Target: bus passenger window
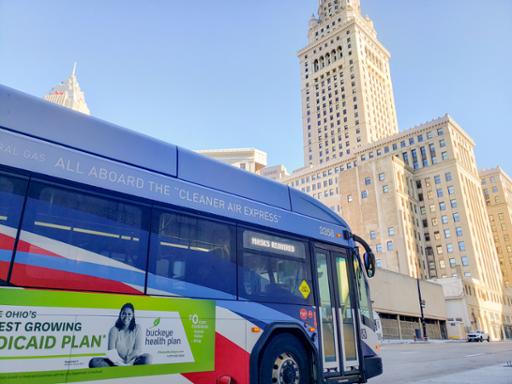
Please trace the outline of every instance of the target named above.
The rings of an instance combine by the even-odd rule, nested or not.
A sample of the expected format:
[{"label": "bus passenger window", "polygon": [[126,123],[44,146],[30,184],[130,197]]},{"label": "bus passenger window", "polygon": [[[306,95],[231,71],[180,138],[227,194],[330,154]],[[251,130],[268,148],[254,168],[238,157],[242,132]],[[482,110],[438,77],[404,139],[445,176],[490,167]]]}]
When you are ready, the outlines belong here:
[{"label": "bus passenger window", "polygon": [[150,209],[140,206],[86,193],[79,190],[64,188],[33,181],[30,186],[18,246],[16,252],[11,282],[15,285],[124,293],[144,293],[146,261],[149,235],[146,228],[149,222]]},{"label": "bus passenger window", "polygon": [[23,179],[10,176],[6,174],[0,174],[0,281],[6,281],[10,265],[21,214],[22,207],[27,186],[27,181]]},{"label": "bus passenger window", "polygon": [[153,218],[150,252],[148,283],[148,293],[158,295],[185,295],[189,297],[226,299],[234,299],[236,294],[235,239],[235,228],[225,224],[176,213],[161,211],[155,211]]},{"label": "bus passenger window", "polygon": [[311,287],[311,276],[306,254],[304,243],[298,241],[251,231],[244,231],[243,236],[244,250],[241,256],[239,268],[239,294],[242,299],[250,299],[265,302],[273,302],[304,305],[312,303],[312,292],[301,290],[301,286]]}]

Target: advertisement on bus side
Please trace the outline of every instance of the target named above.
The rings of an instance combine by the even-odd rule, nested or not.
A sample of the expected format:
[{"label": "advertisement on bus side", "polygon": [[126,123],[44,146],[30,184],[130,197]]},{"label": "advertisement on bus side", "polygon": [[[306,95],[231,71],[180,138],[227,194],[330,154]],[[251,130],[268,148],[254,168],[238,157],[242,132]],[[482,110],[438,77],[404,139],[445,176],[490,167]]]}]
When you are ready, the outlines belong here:
[{"label": "advertisement on bus side", "polygon": [[215,306],[213,301],[188,299],[89,293],[12,289],[0,289],[0,383],[54,383],[179,373],[210,371],[214,369]]}]

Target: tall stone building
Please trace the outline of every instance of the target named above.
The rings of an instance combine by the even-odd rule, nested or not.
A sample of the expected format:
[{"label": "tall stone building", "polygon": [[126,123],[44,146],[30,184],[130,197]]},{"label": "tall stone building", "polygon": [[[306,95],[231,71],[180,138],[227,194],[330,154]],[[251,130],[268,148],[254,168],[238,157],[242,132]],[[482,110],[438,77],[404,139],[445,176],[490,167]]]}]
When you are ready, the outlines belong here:
[{"label": "tall stone building", "polygon": [[[281,179],[285,183],[316,197],[347,220],[353,231],[365,237],[375,250],[379,267],[416,278],[433,280],[442,285],[447,299],[448,336],[464,337],[464,331],[483,327],[495,340],[505,337],[512,326],[512,293],[505,289],[487,210],[474,155],[474,142],[450,116],[446,115],[402,132],[398,132],[389,67],[389,54],[378,41],[371,20],[362,16],[359,0],[320,0],[318,14],[310,22],[307,47],[299,52],[302,82],[304,152],[304,167]],[[387,313],[382,314],[388,320],[395,316],[400,324],[400,314]]]},{"label": "tall stone building", "polygon": [[310,20],[308,35],[308,45],[299,52],[301,70],[304,150],[304,164],[317,166],[335,160],[343,160],[361,146],[378,140],[398,132],[389,64],[389,53],[378,40],[373,24],[369,18],[361,15],[359,0],[319,0],[318,16]]},{"label": "tall stone building", "polygon": [[499,167],[495,167],[497,168],[480,171],[481,183],[490,223],[491,229],[496,247],[502,274],[506,287],[512,288],[512,179]]},{"label": "tall stone building", "polygon": [[90,112],[86,102],[84,94],[79,85],[76,75],[76,62],[69,77],[56,86],[47,94],[43,96],[43,99],[80,112],[90,115]]}]

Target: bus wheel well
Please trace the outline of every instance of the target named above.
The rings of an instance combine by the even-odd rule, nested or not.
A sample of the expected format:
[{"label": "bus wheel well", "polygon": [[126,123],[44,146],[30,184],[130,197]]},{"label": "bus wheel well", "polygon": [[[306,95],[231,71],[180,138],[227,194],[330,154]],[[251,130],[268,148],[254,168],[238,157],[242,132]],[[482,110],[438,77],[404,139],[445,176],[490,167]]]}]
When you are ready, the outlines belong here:
[{"label": "bus wheel well", "polygon": [[[304,331],[297,327],[277,327],[271,331],[265,339],[264,343],[260,346],[257,358],[257,366],[259,370],[259,368],[266,349],[270,342],[278,336],[283,335],[288,335],[293,337],[299,341],[302,345],[306,351],[308,355],[308,360],[310,367],[309,371],[311,374],[311,380],[316,380],[317,376],[317,364],[315,350],[312,343],[307,337]],[[254,382],[259,384],[259,381]]]}]

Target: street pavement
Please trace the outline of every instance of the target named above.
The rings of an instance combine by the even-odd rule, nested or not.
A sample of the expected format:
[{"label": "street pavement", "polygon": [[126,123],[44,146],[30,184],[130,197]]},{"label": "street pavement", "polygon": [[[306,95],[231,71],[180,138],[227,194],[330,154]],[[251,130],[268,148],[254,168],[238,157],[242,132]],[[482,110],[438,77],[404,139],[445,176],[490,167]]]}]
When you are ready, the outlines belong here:
[{"label": "street pavement", "polygon": [[383,345],[382,351],[384,374],[376,378],[368,380],[370,384],[478,384],[484,383],[501,384],[512,384],[512,367],[506,367],[507,361],[512,362],[512,342],[471,343],[459,342],[448,342],[446,343],[387,344]]}]

